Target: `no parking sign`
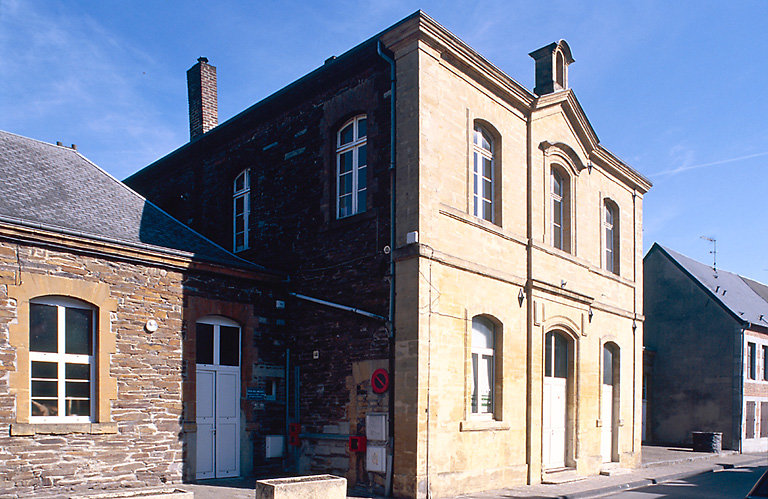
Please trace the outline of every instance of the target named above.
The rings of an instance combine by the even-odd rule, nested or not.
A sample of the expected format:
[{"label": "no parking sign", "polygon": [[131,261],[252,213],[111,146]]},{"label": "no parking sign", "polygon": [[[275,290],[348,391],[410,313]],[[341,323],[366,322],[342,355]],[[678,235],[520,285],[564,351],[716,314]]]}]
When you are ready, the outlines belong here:
[{"label": "no parking sign", "polygon": [[382,394],[388,390],[390,382],[389,376],[388,372],[384,369],[379,368],[375,370],[372,375],[371,380],[371,384],[373,392],[377,394]]}]

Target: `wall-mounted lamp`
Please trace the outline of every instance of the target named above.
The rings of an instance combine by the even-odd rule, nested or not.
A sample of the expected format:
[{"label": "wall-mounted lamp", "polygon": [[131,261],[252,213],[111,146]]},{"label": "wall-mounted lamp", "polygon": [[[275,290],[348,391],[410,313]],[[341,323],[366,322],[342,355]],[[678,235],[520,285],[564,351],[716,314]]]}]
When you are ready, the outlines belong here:
[{"label": "wall-mounted lamp", "polygon": [[561,285],[560,283],[561,288],[563,288],[567,285],[567,281],[565,280],[561,280]]},{"label": "wall-mounted lamp", "polygon": [[588,315],[589,321],[591,324],[592,319],[594,314],[593,311],[590,306],[590,308],[588,310]]},{"label": "wall-mounted lamp", "polygon": [[637,327],[637,323],[634,321],[633,320],[632,326],[633,332],[636,331]]},{"label": "wall-mounted lamp", "polygon": [[588,172],[590,175],[593,167],[593,165],[590,160],[587,165]]},{"label": "wall-mounted lamp", "polygon": [[521,287],[518,296],[518,301],[520,306],[522,306],[525,296],[524,292],[522,288]]}]

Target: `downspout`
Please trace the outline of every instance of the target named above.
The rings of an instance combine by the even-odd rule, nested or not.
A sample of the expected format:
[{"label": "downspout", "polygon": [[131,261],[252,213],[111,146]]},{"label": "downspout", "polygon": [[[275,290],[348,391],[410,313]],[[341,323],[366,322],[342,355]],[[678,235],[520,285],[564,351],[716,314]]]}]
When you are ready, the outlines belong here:
[{"label": "downspout", "polygon": [[[637,340],[636,336],[637,324],[637,281],[638,277],[637,266],[637,204],[636,202],[637,194],[634,188],[632,193],[633,211],[633,280],[634,284],[633,291],[633,321],[632,325],[633,337],[633,367],[632,400],[632,450],[633,454],[637,451],[636,447],[637,409],[637,372],[638,368],[637,363]],[[644,364],[642,357],[640,363],[640,368],[643,369]],[[643,335],[644,333],[644,324],[643,326]]]},{"label": "downspout", "polygon": [[[396,233],[395,229],[396,201],[396,161],[396,102],[395,98],[396,90],[396,76],[395,61],[383,51],[383,45],[380,39],[377,43],[377,53],[390,65],[390,162],[389,166],[390,178],[390,247],[389,258],[390,288],[388,320],[389,326],[389,369],[390,379],[394,380],[395,362],[395,267],[394,253]],[[391,496],[392,492],[393,476],[394,434],[395,426],[394,422],[395,406],[395,383],[390,383],[389,399],[389,452],[387,458],[385,496]]]},{"label": "downspout", "polygon": [[740,330],[740,349],[738,357],[739,361],[738,376],[738,452],[742,453],[743,434],[744,403],[743,395],[745,376],[744,356],[745,346],[745,336],[744,332],[750,325],[747,321],[746,325],[743,325]]}]

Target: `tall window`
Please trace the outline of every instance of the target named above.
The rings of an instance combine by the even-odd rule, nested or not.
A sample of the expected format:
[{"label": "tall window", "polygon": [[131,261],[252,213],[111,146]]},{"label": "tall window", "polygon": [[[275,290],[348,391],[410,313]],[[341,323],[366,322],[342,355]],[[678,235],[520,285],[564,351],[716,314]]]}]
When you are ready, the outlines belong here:
[{"label": "tall window", "polygon": [[605,269],[615,274],[619,274],[619,229],[618,208],[609,200],[605,200],[604,205],[604,219],[603,224],[604,228],[605,260]]},{"label": "tall window", "polygon": [[234,235],[233,246],[235,252],[241,251],[248,248],[248,235],[250,204],[249,196],[250,192],[250,185],[249,170],[245,169],[235,178],[233,189],[233,231]]},{"label": "tall window", "polygon": [[552,236],[552,245],[557,248],[562,250],[566,250],[564,234],[564,192],[565,184],[563,178],[560,173],[553,168],[551,172],[551,204]]},{"label": "tall window", "polygon": [[494,411],[494,396],[495,378],[494,359],[495,331],[494,324],[487,318],[477,316],[472,319],[471,359],[472,363],[472,390],[471,411],[473,415],[492,416]]},{"label": "tall window", "polygon": [[749,379],[754,380],[756,379],[757,366],[756,363],[757,359],[756,344],[748,341],[747,350],[747,374]]},{"label": "tall window", "polygon": [[45,297],[30,302],[29,352],[31,381],[30,413],[32,422],[89,422],[93,413],[94,339],[95,310],[81,301],[62,297]]},{"label": "tall window", "polygon": [[[768,345],[763,345],[762,350],[763,348],[763,379],[768,382]],[[766,426],[766,430],[768,430],[768,426]]]},{"label": "tall window", "polygon": [[476,125],[473,134],[473,215],[494,223],[494,192],[495,188],[494,159],[494,143],[490,134],[481,127]]},{"label": "tall window", "polygon": [[545,335],[545,376],[549,377],[564,378],[568,377],[568,340],[560,334],[555,332],[550,332]]},{"label": "tall window", "polygon": [[367,203],[367,119],[365,115],[360,115],[348,121],[337,134],[337,147],[336,151],[337,169],[337,218],[342,218],[366,211]]}]

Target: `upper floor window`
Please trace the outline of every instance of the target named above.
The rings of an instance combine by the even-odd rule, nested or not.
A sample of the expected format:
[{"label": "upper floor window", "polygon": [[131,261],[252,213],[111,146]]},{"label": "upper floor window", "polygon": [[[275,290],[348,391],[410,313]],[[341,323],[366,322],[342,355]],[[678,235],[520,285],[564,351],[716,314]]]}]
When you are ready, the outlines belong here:
[{"label": "upper floor window", "polygon": [[342,218],[366,211],[367,205],[367,119],[366,115],[359,115],[346,122],[337,134],[336,160],[337,166],[337,218]]},{"label": "upper floor window", "polygon": [[29,314],[30,404],[30,420],[34,422],[90,422],[93,414],[94,386],[94,352],[95,310],[84,302],[64,297],[47,297],[31,300]]},{"label": "upper floor window", "polygon": [[618,207],[611,201],[606,199],[604,202],[604,216],[603,225],[604,229],[605,265],[606,270],[615,274],[619,275],[619,246],[620,242],[619,237],[619,228]]},{"label": "upper floor window", "polygon": [[480,126],[475,125],[473,136],[473,173],[472,177],[473,191],[473,215],[482,218],[491,222],[495,222],[494,212],[495,208],[495,188],[494,141],[491,135]]},{"label": "upper floor window", "polygon": [[248,241],[250,202],[250,183],[249,170],[245,168],[235,179],[233,189],[233,247],[235,252],[241,251],[248,248]]},{"label": "upper floor window", "polygon": [[473,415],[493,415],[494,409],[495,367],[495,328],[493,322],[483,316],[477,316],[472,319],[471,356],[472,366],[472,388],[471,411]]},{"label": "upper floor window", "polygon": [[748,342],[747,347],[747,375],[748,379],[755,380],[757,379],[757,358],[756,343]]},{"label": "upper floor window", "polygon": [[551,213],[552,235],[552,245],[557,248],[563,250],[568,250],[566,242],[566,221],[567,211],[565,210],[566,194],[566,184],[564,178],[561,173],[554,168],[551,169]]},{"label": "upper floor window", "polygon": [[[763,379],[768,382],[768,345],[763,345],[762,350],[763,348]],[[766,428],[768,429],[768,425]]]}]

